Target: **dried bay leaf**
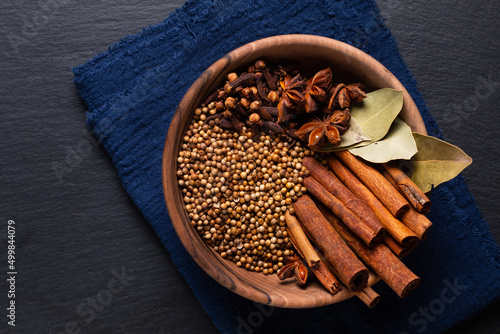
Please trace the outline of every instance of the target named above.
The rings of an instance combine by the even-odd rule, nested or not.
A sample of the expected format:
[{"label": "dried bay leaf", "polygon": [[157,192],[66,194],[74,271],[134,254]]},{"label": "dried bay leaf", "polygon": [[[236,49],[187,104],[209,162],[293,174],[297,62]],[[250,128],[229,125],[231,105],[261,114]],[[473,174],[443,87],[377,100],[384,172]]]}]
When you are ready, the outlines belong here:
[{"label": "dried bay leaf", "polygon": [[399,118],[395,118],[388,133],[385,137],[378,141],[362,147],[357,147],[349,149],[351,153],[368,161],[376,163],[382,163],[398,159],[409,159],[417,153],[417,146],[410,127],[402,120]]},{"label": "dried bay leaf", "polygon": [[358,121],[365,135],[371,138],[372,142],[375,142],[383,138],[389,130],[393,121],[402,109],[403,103],[403,93],[404,92],[388,88],[383,88],[367,94],[367,97],[360,102],[352,104],[350,108],[351,116]]},{"label": "dried bay leaf", "polygon": [[371,142],[371,138],[365,135],[359,123],[355,118],[351,117],[348,130],[344,134],[340,136],[341,142],[338,146],[333,147],[331,144],[327,144],[318,151],[321,152],[330,152],[340,150],[344,150],[358,145],[362,143],[368,144]]},{"label": "dried bay leaf", "polygon": [[472,159],[458,147],[437,138],[413,132],[413,136],[417,144],[418,152],[414,155],[410,161],[411,165],[411,173],[410,177],[424,192],[428,192],[434,187],[455,177],[464,169],[472,163]]}]

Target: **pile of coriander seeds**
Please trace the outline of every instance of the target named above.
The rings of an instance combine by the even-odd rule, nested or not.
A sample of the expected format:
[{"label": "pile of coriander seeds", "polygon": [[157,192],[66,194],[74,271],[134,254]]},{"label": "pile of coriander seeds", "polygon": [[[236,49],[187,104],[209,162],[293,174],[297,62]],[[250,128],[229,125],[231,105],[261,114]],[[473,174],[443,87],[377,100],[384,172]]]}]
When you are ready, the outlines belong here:
[{"label": "pile of coriander seeds", "polygon": [[302,166],[302,158],[314,154],[299,142],[290,142],[282,139],[282,135],[267,131],[260,131],[260,138],[254,138],[251,130],[245,127],[240,131],[221,128],[220,119],[209,117],[216,113],[216,104],[212,102],[207,105],[203,104],[195,110],[193,118],[184,136],[178,156],[178,164],[177,175],[184,202],[191,224],[204,241],[223,257],[248,270],[268,274],[274,273],[283,266],[287,257],[294,254],[294,249],[286,230],[284,213],[288,210],[293,211],[291,204],[306,191],[301,182],[308,174],[306,168]]}]

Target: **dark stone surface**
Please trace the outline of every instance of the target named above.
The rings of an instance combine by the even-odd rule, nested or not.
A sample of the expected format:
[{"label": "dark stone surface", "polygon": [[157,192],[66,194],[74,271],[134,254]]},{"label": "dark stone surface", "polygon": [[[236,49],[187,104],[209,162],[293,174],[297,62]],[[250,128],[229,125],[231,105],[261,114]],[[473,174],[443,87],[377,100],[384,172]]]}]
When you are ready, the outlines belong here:
[{"label": "dark stone surface", "polygon": [[[378,1],[382,13],[397,42],[404,60],[417,81],[427,106],[438,123],[447,141],[459,146],[474,159],[473,164],[462,173],[496,241],[500,245],[500,220],[497,201],[500,176],[498,149],[500,142],[498,94],[500,93],[500,62],[498,56],[500,45],[499,23],[500,3],[483,1],[448,1],[440,2],[415,1],[403,4],[398,1]],[[455,326],[449,333],[500,333],[500,301],[478,315]]]},{"label": "dark stone surface", "polygon": [[[72,326],[84,333],[120,332],[135,333],[217,333],[215,329],[152,230],[125,192],[106,153],[90,136],[85,125],[85,107],[72,82],[71,68],[84,62],[122,37],[139,31],[142,27],[159,22],[185,1],[177,0],[140,2],[129,0],[107,2],[94,0],[82,2],[65,0],[19,1],[8,0],[0,3],[0,54],[1,76],[0,84],[1,128],[0,134],[1,240],[2,278],[5,274],[7,221],[16,221],[16,263],[18,271],[16,286],[16,333],[55,333],[72,332]],[[416,1],[404,5],[397,1],[380,1],[380,5],[408,66],[417,80],[429,108],[441,127],[447,140],[461,147],[476,160],[463,174],[496,240],[500,244],[500,219],[495,213],[498,194],[498,154],[499,141],[497,96],[500,86],[500,70],[498,37],[500,4],[483,1],[450,1],[435,3]],[[473,318],[451,329],[450,333],[493,333],[500,328],[499,302]],[[5,311],[7,287],[3,278],[0,282],[0,305]],[[482,78],[492,81],[491,91],[475,90]],[[3,314],[0,331],[11,330]]]}]

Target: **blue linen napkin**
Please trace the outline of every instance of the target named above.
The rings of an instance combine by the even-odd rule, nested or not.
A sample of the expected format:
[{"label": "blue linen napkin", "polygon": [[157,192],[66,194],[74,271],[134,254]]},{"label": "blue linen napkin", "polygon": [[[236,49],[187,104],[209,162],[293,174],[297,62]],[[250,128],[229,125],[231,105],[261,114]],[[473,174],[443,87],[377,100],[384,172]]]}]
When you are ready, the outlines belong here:
[{"label": "blue linen napkin", "polygon": [[191,0],[160,24],[146,29],[140,34],[128,37],[85,64],[74,68],[75,83],[88,108],[87,116],[88,124],[109,154],[125,188],[168,250],[174,262],[221,333],[268,333],[277,332],[300,333],[306,332],[323,333],[388,333],[441,332],[476,312],[500,297],[500,253],[463,179],[458,177],[438,187],[432,193],[433,208],[429,216],[434,225],[428,239],[403,261],[422,279],[421,287],[402,300],[382,282],[374,287],[383,297],[376,309],[369,309],[356,298],[334,305],[313,309],[279,309],[251,302],[220,286],[199,268],[182,246],[171,225],[164,201],[161,180],[162,151],[169,124],[177,105],[190,86],[205,69],[226,53],[248,42],[273,35],[305,33],[334,38],[358,47],[383,63],[402,82],[417,104],[430,135],[442,138],[440,130],[428,111],[412,77],[398,52],[394,39],[384,24],[374,1],[270,0]]}]

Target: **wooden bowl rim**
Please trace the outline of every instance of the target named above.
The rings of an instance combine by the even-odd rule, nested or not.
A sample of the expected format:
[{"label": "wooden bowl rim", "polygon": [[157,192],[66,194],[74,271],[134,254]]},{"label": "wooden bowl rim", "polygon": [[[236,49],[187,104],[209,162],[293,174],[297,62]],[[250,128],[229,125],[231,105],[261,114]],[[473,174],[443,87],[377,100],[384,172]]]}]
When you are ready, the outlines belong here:
[{"label": "wooden bowl rim", "polygon": [[[209,276],[228,289],[244,297],[253,301],[277,307],[292,308],[306,308],[322,306],[336,303],[354,296],[352,292],[345,288],[338,294],[332,295],[320,286],[308,287],[303,291],[297,286],[293,291],[298,293],[297,298],[287,298],[274,290],[264,291],[259,287],[251,285],[261,279],[269,279],[272,275],[264,276],[260,273],[249,272],[229,261],[223,259],[205,243],[188,222],[181,195],[179,191],[175,173],[177,169],[177,157],[180,141],[177,137],[178,133],[184,133],[185,129],[179,129],[188,106],[194,104],[189,114],[189,121],[195,108],[207,94],[211,85],[221,78],[231,70],[230,64],[236,59],[248,59],[240,61],[247,64],[261,56],[253,56],[257,53],[287,46],[303,45],[306,40],[308,47],[323,48],[331,48],[343,56],[363,64],[388,80],[391,88],[403,90],[403,109],[400,115],[414,131],[426,134],[425,126],[418,110],[413,100],[404,87],[392,73],[374,58],[362,51],[350,45],[330,38],[312,35],[295,34],[293,35],[282,35],[264,38],[244,45],[230,52],[214,63],[201,74],[188,90],[179,104],[171,122],[166,138],[163,154],[162,165],[162,182],[166,206],[174,228],[182,244],[195,261]],[[378,278],[371,273],[369,282],[370,286],[377,282]],[[275,277],[278,284],[277,291],[284,286]],[[198,96],[199,103],[193,103],[193,96]],[[253,275],[260,275],[257,279]]]}]

